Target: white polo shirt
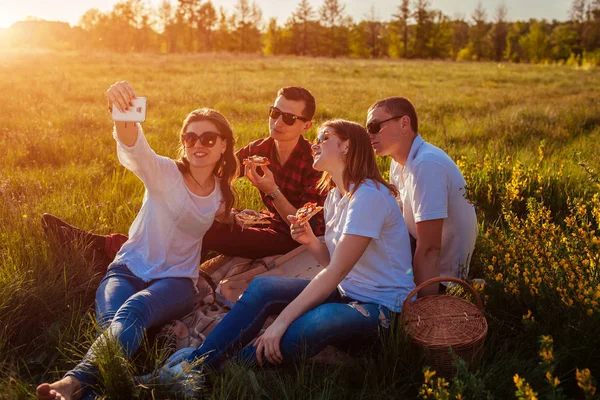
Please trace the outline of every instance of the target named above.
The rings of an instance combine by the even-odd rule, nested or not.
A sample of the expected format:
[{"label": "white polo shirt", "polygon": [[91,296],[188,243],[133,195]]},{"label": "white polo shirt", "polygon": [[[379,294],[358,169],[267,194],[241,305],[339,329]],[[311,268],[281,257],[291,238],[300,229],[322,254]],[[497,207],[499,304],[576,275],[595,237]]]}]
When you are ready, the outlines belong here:
[{"label": "white polo shirt", "polygon": [[347,194],[342,197],[336,187],[329,192],[325,202],[324,213],[326,228],[324,239],[331,256],[343,234],[352,234],[372,238],[366,250],[352,269],[338,286],[341,292],[360,302],[380,304],[395,312],[399,312],[405,298],[415,286],[412,273],[410,241],[404,220],[393,196],[389,190],[381,184],[377,185],[371,180],[366,180],[349,199]]},{"label": "white polo shirt", "polygon": [[151,149],[138,123],[138,136],[134,146],[128,146],[120,142],[115,130],[113,135],[117,143],[117,154],[122,165],[136,174],[142,181],[146,189],[141,208],[129,230],[129,238],[119,251],[112,263],[124,263],[137,276],[147,282],[156,279],[172,277],[189,278],[197,283],[203,236],[212,225],[222,199],[218,179],[212,193],[207,196],[198,196],[191,192],[185,184],[183,177],[176,164],[172,159],[158,155]]},{"label": "white polo shirt", "polygon": [[464,197],[466,183],[462,174],[451,158],[442,150],[424,141],[418,134],[412,145],[404,168],[395,161],[391,162],[390,180],[400,191],[398,202],[411,235],[417,239],[416,224],[424,221],[444,218],[440,259],[440,276],[466,277],[478,232],[476,214],[473,206]]}]

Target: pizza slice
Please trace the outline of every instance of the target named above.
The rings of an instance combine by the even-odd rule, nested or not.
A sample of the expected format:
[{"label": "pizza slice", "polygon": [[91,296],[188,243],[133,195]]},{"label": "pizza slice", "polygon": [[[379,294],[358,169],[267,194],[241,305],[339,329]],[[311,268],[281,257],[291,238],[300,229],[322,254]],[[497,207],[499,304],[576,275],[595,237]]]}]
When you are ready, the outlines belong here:
[{"label": "pizza slice", "polygon": [[270,225],[271,221],[267,217],[262,215],[257,216],[255,215],[241,211],[235,214],[235,218],[245,227],[249,226],[262,225]]},{"label": "pizza slice", "polygon": [[256,166],[265,166],[270,164],[269,158],[265,157],[256,155],[253,155],[248,157],[243,160],[243,164],[244,166],[248,165],[252,163]]},{"label": "pizza slice", "polygon": [[311,218],[323,209],[323,207],[319,206],[315,203],[308,202],[302,207],[297,210],[296,217],[298,223],[305,223]]}]

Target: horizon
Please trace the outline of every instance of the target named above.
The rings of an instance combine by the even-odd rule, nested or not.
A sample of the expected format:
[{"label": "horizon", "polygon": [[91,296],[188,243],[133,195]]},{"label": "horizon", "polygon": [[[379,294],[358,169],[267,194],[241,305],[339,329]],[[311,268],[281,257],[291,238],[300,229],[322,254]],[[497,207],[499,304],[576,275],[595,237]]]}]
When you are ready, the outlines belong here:
[{"label": "horizon", "polygon": [[[0,7],[3,11],[0,17],[0,28],[8,28],[16,22],[25,20],[30,17],[51,21],[57,21],[66,22],[73,26],[77,25],[81,16],[89,9],[96,8],[103,12],[110,11],[119,0],[73,0],[63,1],[61,7],[56,7],[56,4],[40,0],[28,0],[10,4],[1,4],[8,0],[1,0]],[[524,2],[517,0],[481,0],[487,16],[487,20],[491,21],[498,6],[503,3],[507,6],[507,21],[527,20],[532,18],[564,21],[569,19],[570,0],[557,0],[550,4],[545,0],[531,0]],[[361,20],[367,18],[373,8],[377,19],[383,21],[389,20],[391,15],[396,13],[400,0],[391,2],[386,0],[373,0],[369,2],[351,0],[341,2],[346,5],[344,12],[355,20]],[[477,4],[477,0],[460,1],[450,0],[430,0],[430,9],[438,9],[451,18],[463,15],[468,21]],[[297,6],[298,1],[291,2],[271,3],[267,0],[255,0],[263,13],[264,24],[271,18],[276,18],[279,24],[283,24]],[[237,0],[213,0],[213,5],[217,8],[222,7],[229,12],[233,10]],[[309,0],[313,9],[318,10],[323,0]],[[159,0],[149,0],[151,7],[158,8]]]}]

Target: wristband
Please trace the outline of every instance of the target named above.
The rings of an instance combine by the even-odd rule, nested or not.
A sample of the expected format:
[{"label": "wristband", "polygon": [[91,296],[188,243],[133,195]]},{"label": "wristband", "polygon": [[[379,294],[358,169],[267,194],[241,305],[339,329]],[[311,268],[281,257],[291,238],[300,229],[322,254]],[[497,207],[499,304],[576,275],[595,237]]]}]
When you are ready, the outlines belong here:
[{"label": "wristband", "polygon": [[277,187],[275,191],[271,193],[267,193],[266,196],[267,196],[274,200],[281,194],[281,191],[279,187]]}]

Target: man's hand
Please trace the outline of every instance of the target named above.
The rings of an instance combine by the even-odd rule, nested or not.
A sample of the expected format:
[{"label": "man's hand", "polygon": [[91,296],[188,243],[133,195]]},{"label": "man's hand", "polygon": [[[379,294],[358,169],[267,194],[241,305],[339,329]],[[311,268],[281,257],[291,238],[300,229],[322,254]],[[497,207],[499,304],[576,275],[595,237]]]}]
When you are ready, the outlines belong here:
[{"label": "man's hand", "polygon": [[258,168],[254,163],[250,162],[249,164],[245,166],[245,175],[249,180],[253,186],[254,186],[262,192],[267,194],[272,193],[276,191],[278,187],[274,179],[272,171],[266,166],[262,166],[260,167],[263,173],[262,177],[258,172],[257,169]]}]

